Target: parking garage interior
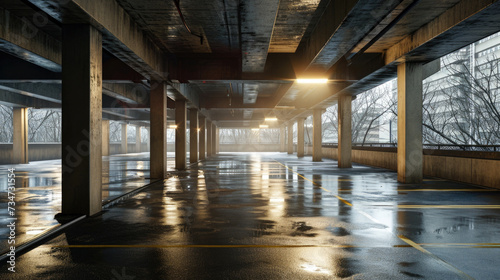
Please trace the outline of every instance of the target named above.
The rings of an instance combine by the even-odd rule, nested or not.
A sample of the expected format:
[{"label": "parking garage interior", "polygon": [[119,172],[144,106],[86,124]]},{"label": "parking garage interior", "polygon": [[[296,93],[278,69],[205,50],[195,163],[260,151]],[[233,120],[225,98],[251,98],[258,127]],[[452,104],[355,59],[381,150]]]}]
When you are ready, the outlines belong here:
[{"label": "parking garage interior", "polygon": [[[498,279],[500,259],[500,128],[499,61],[500,3],[496,1],[442,0],[169,0],[157,1],[117,0],[0,0],[0,158],[0,279]],[[450,97],[454,89],[462,95],[458,98]],[[378,92],[381,99],[366,98]],[[452,118],[458,125],[447,125]]]}]

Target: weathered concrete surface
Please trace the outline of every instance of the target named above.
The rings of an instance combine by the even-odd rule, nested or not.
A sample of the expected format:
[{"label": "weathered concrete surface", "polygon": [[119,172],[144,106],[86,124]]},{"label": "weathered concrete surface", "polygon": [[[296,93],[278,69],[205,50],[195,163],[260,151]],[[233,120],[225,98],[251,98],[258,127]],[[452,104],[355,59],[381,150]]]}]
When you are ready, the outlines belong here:
[{"label": "weathered concrete surface", "polygon": [[176,170],[182,170],[186,169],[186,145],[187,141],[186,137],[187,121],[187,115],[186,100],[175,100],[175,123],[176,127],[175,132],[175,154]]},{"label": "weathered concrete surface", "polygon": [[314,109],[313,112],[313,146],[312,159],[314,162],[318,162],[322,161],[322,115],[323,109]]},{"label": "weathered concrete surface", "polygon": [[293,140],[293,123],[290,123],[287,128],[287,153],[289,154],[293,154],[294,149]]},{"label": "weathered concrete surface", "polygon": [[151,88],[150,95],[151,102],[150,103],[150,169],[151,178],[159,179],[163,179],[166,177],[167,143],[166,139],[167,123],[167,84],[162,81],[154,81]]},{"label": "weathered concrete surface", "polygon": [[110,154],[110,121],[108,120],[102,120],[102,156],[109,156]]},{"label": "weathered concrete surface", "polygon": [[62,144],[63,148],[62,155],[62,214],[81,214],[92,215],[101,211],[101,175],[102,153],[102,40],[100,32],[92,26],[83,24],[63,25],[63,56],[62,91],[63,95],[62,106]]},{"label": "weathered concrete surface", "polygon": [[206,149],[207,151],[206,144],[206,132],[207,128],[206,123],[206,119],[204,115],[199,114],[199,130],[200,128],[199,135],[199,158],[200,160],[204,160],[206,157]]},{"label": "weathered concrete surface", "polygon": [[25,164],[29,162],[28,153],[28,108],[13,108],[13,142],[12,163],[19,164]]},{"label": "weathered concrete surface", "polygon": [[339,96],[338,103],[338,168],[351,168],[352,166],[351,160],[352,140],[352,96],[348,95]]},{"label": "weathered concrete surface", "polygon": [[297,157],[304,157],[304,144],[305,146],[304,139],[304,118],[299,118],[297,121]]},{"label": "weathered concrete surface", "polygon": [[38,28],[28,20],[19,18],[12,14],[7,10],[0,8],[0,50],[30,62],[51,71],[61,72],[61,43]]},{"label": "weathered concrete surface", "polygon": [[418,183],[422,182],[423,175],[422,138],[422,108],[423,104],[422,81],[422,65],[419,63],[403,63],[398,66],[398,105],[398,125],[397,129],[398,137],[398,180],[403,183]]},{"label": "weathered concrete surface", "polygon": [[103,47],[130,66],[135,70],[149,79],[164,79],[168,72],[166,64],[167,60],[160,49],[147,38],[137,25],[116,1],[112,0],[92,1],[94,0],[77,0],[60,2],[56,0],[45,1],[37,0],[29,0],[29,2],[36,6],[51,16],[58,21],[65,24],[76,23],[85,23],[90,24],[102,32],[103,36]]},{"label": "weathered concrete surface", "polygon": [[198,123],[198,110],[196,109],[190,109],[189,112],[190,116],[189,118],[190,126],[189,124],[190,130],[190,152],[189,150],[190,158],[190,163],[193,163],[198,161],[198,148],[199,144],[198,133],[199,135],[198,128],[199,128]]}]

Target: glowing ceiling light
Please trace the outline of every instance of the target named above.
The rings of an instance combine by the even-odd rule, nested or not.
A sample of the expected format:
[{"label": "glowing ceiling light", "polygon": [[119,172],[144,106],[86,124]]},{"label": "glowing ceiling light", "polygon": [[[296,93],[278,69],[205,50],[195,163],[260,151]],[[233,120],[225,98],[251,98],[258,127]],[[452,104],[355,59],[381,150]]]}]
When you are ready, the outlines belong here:
[{"label": "glowing ceiling light", "polygon": [[297,83],[312,84],[326,84],[328,81],[328,79],[296,79]]},{"label": "glowing ceiling light", "polygon": [[173,129],[177,129],[177,125],[171,125],[167,128]]},{"label": "glowing ceiling light", "polygon": [[266,125],[261,125],[258,127],[263,128],[267,128],[270,126]]},{"label": "glowing ceiling light", "polygon": [[257,128],[252,128],[252,131],[259,131],[261,129]]},{"label": "glowing ceiling light", "polygon": [[275,117],[267,117],[266,116],[265,121],[276,121],[279,119]]}]

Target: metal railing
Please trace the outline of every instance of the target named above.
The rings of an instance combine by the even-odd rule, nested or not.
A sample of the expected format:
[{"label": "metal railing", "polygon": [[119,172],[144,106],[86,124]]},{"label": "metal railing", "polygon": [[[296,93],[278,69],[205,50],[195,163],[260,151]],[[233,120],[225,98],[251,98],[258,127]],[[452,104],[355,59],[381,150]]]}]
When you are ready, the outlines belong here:
[{"label": "metal railing", "polygon": [[[434,150],[457,151],[465,151],[486,152],[500,152],[500,145],[462,145],[440,144],[423,144],[423,149]],[[353,143],[352,147],[369,147],[390,148],[396,148],[398,143]],[[338,148],[338,143],[322,143],[322,147]]]}]

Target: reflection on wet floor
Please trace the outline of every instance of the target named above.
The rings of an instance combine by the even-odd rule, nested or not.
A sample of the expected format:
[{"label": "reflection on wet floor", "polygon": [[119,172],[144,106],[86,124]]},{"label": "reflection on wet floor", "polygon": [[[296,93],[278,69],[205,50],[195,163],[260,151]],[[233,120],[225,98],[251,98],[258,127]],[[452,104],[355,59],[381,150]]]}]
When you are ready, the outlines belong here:
[{"label": "reflection on wet floor", "polygon": [[[187,171],[172,172],[173,176],[164,182],[158,182],[132,198],[124,201],[96,216],[68,229],[62,235],[18,258],[19,269],[14,278],[49,276],[53,279],[79,279],[85,278],[146,279],[338,279],[344,278],[355,279],[500,279],[500,208],[500,191],[431,178],[420,184],[398,184],[395,173],[382,169],[356,165],[351,169],[338,169],[335,161],[329,160],[313,164],[308,157],[301,159],[281,153],[257,154],[222,154],[200,163]],[[115,175],[113,180],[124,180],[138,168],[127,164],[128,175]],[[435,206],[451,206],[442,209]]]},{"label": "reflection on wet floor", "polygon": [[[18,216],[16,242],[19,244],[60,223],[53,217],[61,210],[61,160],[50,160],[48,161],[39,161],[21,165],[0,165],[0,209],[7,209],[7,168],[15,168],[16,210]],[[112,199],[145,185],[149,183],[149,153],[132,154],[103,157],[102,174],[102,197],[104,203]],[[8,248],[7,239],[7,228],[0,226],[0,252]],[[0,211],[0,216],[2,220],[6,221],[8,211]],[[173,159],[170,159],[169,163],[173,165]]]}]

